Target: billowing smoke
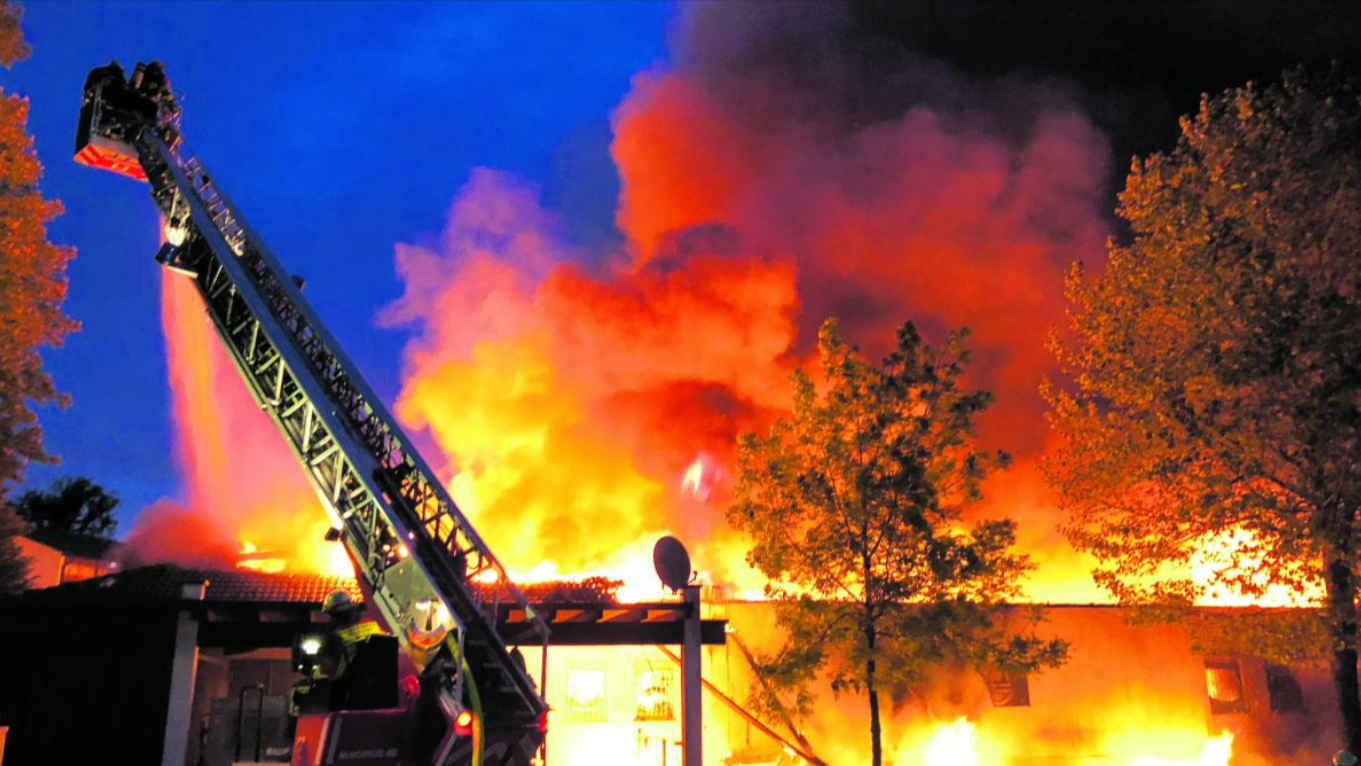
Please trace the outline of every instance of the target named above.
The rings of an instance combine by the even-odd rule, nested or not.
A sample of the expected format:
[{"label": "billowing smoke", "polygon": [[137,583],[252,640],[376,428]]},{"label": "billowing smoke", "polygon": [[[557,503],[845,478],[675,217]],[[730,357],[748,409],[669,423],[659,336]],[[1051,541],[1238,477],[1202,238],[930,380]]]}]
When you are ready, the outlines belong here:
[{"label": "billowing smoke", "polygon": [[[680,489],[687,468],[703,455],[727,455],[738,430],[754,427],[787,403],[787,351],[794,342],[795,274],[791,264],[736,252],[726,237],[704,229],[685,233],[673,248],[647,265],[608,259],[591,269],[560,239],[558,222],[542,208],[533,189],[503,174],[479,169],[459,194],[438,247],[398,246],[397,264],[408,290],[382,317],[388,323],[415,322],[420,332],[407,351],[407,370],[396,412],[408,426],[429,429],[450,460],[452,493],[509,566],[532,577],[595,571],[651,582],[649,551],[657,535],[672,530],[702,547],[720,545],[726,536],[720,516],[704,499],[719,462],[701,467],[703,491]],[[722,571],[726,556],[714,556],[708,568]]]},{"label": "billowing smoke", "polygon": [[[1059,566],[1039,595],[1070,597],[1090,591],[1059,540],[1046,492],[1033,467],[1047,437],[1037,387],[1052,365],[1044,337],[1063,320],[1062,274],[1069,262],[1100,260],[1107,231],[1108,147],[1101,134],[1061,91],[1042,81],[975,82],[937,61],[857,49],[850,17],[841,7],[818,4],[716,4],[689,8],[676,43],[675,66],[640,73],[614,115],[613,157],[622,183],[616,220],[625,242],[615,253],[585,253],[565,240],[562,226],[525,183],[491,170],[476,170],[454,202],[438,246],[398,246],[397,265],[407,293],[383,315],[386,322],[415,324],[397,415],[412,427],[429,428],[446,455],[454,489],[511,568],[609,569],[669,530],[698,545],[697,565],[723,580],[750,582],[721,520],[734,434],[763,426],[787,404],[788,373],[807,359],[813,330],[826,316],[838,316],[852,340],[874,355],[886,350],[896,325],[909,317],[932,335],[964,324],[974,329],[974,383],[996,392],[999,401],[982,425],[985,441],[1015,452],[1019,465],[993,486],[994,508],[1019,517],[1031,551]],[[706,499],[677,491],[688,465],[702,454],[717,487]]]}]

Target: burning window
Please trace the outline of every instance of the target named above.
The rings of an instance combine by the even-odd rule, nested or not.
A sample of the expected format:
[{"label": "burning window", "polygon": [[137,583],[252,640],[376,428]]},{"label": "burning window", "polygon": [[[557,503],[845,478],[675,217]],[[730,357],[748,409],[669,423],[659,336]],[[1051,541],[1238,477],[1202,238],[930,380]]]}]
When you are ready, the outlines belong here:
[{"label": "burning window", "polygon": [[604,669],[577,668],[569,671],[567,682],[567,712],[572,719],[584,721],[606,721],[604,698],[605,682]]},{"label": "burning window", "polygon": [[1301,713],[1306,712],[1306,708],[1302,689],[1297,679],[1289,668],[1283,665],[1267,664],[1265,669],[1270,709],[1275,713]]},{"label": "burning window", "polygon": [[993,707],[1028,707],[1030,703],[1027,673],[1019,672],[1005,672],[994,669],[986,669],[979,672],[985,682]]},{"label": "burning window", "polygon": [[61,578],[61,583],[75,582],[93,578],[102,573],[93,564],[80,561],[69,561],[62,567]]},{"label": "burning window", "polygon": [[648,669],[639,669],[637,676],[636,694],[635,721],[666,721],[675,720],[672,694],[674,687],[674,674],[671,669]]},{"label": "burning window", "polygon": [[1205,665],[1207,694],[1210,702],[1211,714],[1246,712],[1246,701],[1244,697],[1242,679],[1238,662],[1234,660],[1207,660]]}]

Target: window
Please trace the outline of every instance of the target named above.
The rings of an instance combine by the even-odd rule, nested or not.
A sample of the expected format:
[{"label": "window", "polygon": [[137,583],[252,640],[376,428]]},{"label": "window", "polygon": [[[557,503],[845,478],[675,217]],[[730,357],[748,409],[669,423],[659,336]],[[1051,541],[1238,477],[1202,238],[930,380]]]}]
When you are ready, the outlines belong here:
[{"label": "window", "polygon": [[674,687],[674,672],[670,669],[659,669],[643,668],[637,672],[635,721],[668,721],[675,719],[672,694]]},{"label": "window", "polygon": [[1028,676],[1021,672],[1005,672],[993,669],[986,669],[980,672],[986,685],[993,707],[1028,707],[1030,703],[1028,683]]},{"label": "window", "polygon": [[1210,702],[1211,714],[1247,712],[1240,669],[1237,660],[1207,660],[1205,666],[1207,694]]},{"label": "window", "polygon": [[93,564],[87,562],[71,560],[64,565],[61,575],[61,583],[74,582],[89,579],[97,576],[98,572]]},{"label": "window", "polygon": [[582,721],[606,721],[604,698],[605,678],[604,669],[593,669],[577,668],[569,671],[567,683],[567,712],[572,719]]},{"label": "window", "polygon": [[1270,708],[1273,713],[1302,713],[1307,711],[1301,686],[1291,670],[1284,665],[1266,664],[1266,679]]}]

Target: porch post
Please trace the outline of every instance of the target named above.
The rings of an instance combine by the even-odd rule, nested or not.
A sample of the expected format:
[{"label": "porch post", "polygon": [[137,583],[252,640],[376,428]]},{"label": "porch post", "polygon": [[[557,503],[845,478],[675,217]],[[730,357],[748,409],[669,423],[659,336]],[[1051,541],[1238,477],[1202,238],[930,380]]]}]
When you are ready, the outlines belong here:
[{"label": "porch post", "polygon": [[[178,613],[175,634],[175,646],[173,658],[161,765],[166,766],[185,766],[191,723],[198,654],[197,638],[198,624],[191,611],[191,604],[183,604]],[[203,601],[207,583],[182,585],[181,596],[182,601]]]}]

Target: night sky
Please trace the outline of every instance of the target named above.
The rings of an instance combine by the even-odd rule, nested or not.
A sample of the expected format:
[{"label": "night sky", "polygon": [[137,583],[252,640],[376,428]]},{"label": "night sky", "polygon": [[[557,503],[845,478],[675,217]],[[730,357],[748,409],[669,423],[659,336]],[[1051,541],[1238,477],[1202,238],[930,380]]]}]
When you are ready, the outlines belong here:
[{"label": "night sky", "polygon": [[374,314],[400,294],[391,259],[395,242],[418,242],[438,232],[451,200],[474,166],[498,167],[541,184],[546,203],[562,212],[574,235],[586,241],[610,238],[616,182],[608,156],[609,116],[637,72],[666,62],[666,28],[676,9],[669,3],[572,3],[568,4],[150,3],[26,3],[23,27],[34,55],[0,75],[0,86],[31,101],[30,127],[44,170],[43,191],[65,203],[66,213],[51,226],[51,240],[76,247],[66,312],[84,325],[62,348],[45,353],[48,369],[73,402],[68,409],[40,412],[48,449],[62,457],[60,466],[31,466],[27,486],[45,486],[54,476],[87,474],[120,496],[123,523],[156,498],[182,496],[175,464],[159,307],[158,221],[145,186],[71,161],[82,84],[89,69],[118,59],[128,71],[139,60],[162,59],[175,89],[184,93],[184,129],[188,141],[288,268],[306,277],[308,297],[380,396],[390,401],[396,392],[404,331],[376,327]]},{"label": "night sky", "polygon": [[[29,487],[66,474],[88,475],[120,495],[124,521],[159,497],[183,497],[174,460],[159,304],[156,216],[145,186],[70,161],[81,86],[89,69],[117,58],[128,70],[139,60],[161,59],[183,100],[185,134],[193,147],[288,268],[306,278],[309,299],[379,394],[391,402],[398,389],[404,330],[379,328],[373,317],[401,293],[393,266],[393,244],[435,238],[451,201],[476,166],[504,169],[541,186],[545,206],[560,213],[573,240],[601,252],[619,237],[613,223],[618,181],[609,157],[610,117],[639,72],[670,66],[674,49],[722,70],[773,67],[793,79],[822,77],[818,59],[800,60],[801,52],[837,49],[857,63],[847,82],[819,91],[835,94],[837,112],[858,125],[898,108],[914,83],[879,74],[948,67],[973,98],[1011,77],[1050,81],[1081,107],[1109,140],[1114,169],[1126,168],[1130,155],[1161,149],[1175,139],[1175,116],[1193,108],[1200,93],[1274,75],[1299,62],[1315,64],[1361,52],[1360,15],[1346,3],[864,3],[829,43],[817,24],[782,24],[769,3],[751,4],[751,23],[734,23],[741,10],[701,16],[678,46],[680,7],[671,3],[132,3],[34,3],[25,4],[24,30],[34,55],[0,76],[0,87],[31,99],[30,129],[45,170],[43,192],[64,202],[67,211],[50,229],[53,241],[77,247],[66,311],[84,325],[62,348],[45,353],[49,369],[73,403],[67,410],[41,412],[49,450],[62,456],[62,465],[30,468]],[[817,45],[800,45],[800,35],[818,36]],[[1111,175],[1113,193],[1124,174]]]}]

